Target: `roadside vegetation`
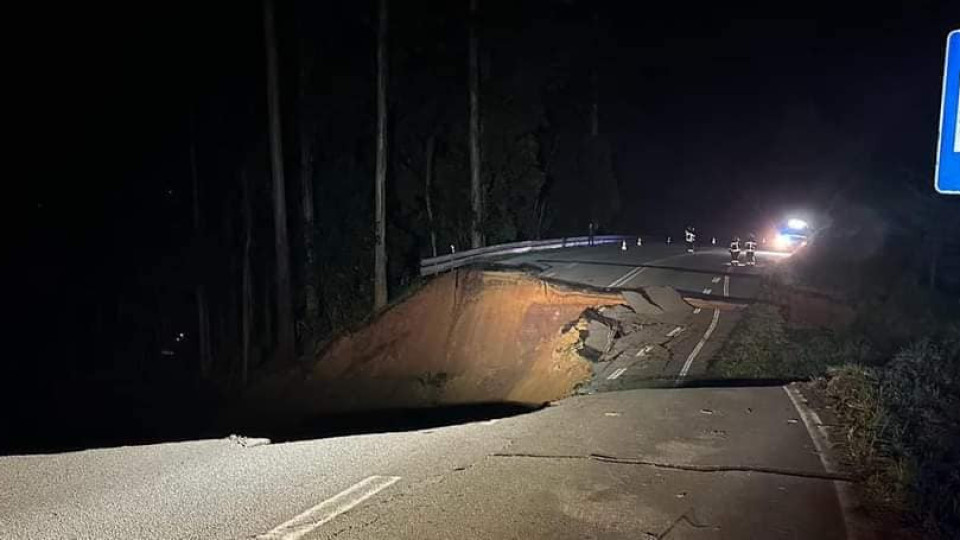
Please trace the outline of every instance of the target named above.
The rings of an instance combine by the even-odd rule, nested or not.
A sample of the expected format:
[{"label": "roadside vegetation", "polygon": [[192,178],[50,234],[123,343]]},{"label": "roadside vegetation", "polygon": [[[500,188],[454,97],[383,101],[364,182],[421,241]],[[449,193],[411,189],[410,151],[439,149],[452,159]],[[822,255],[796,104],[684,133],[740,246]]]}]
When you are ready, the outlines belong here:
[{"label": "roadside vegetation", "polygon": [[897,525],[921,532],[924,538],[960,538],[960,242],[947,232],[956,228],[960,215],[956,202],[934,199],[899,187],[900,196],[887,201],[872,201],[873,211],[852,203],[844,206],[811,245],[767,276],[760,302],[748,308],[726,344],[711,361],[706,376],[717,379],[808,380],[803,391],[822,409],[840,458],[861,480],[863,500],[879,522],[890,523],[893,515],[903,517]]},{"label": "roadside vegetation", "polygon": [[893,345],[890,332],[865,332],[876,319],[899,320],[897,316],[879,317],[866,305],[857,310],[857,319],[846,328],[794,328],[777,305],[757,304],[745,310],[743,319],[709,367],[708,377],[724,379],[810,380],[805,390],[816,403],[825,404],[836,428],[830,433],[845,465],[862,478],[864,500],[877,516],[901,515],[907,527],[922,529],[926,537],[960,538],[960,322],[934,324],[906,339],[904,345]]}]

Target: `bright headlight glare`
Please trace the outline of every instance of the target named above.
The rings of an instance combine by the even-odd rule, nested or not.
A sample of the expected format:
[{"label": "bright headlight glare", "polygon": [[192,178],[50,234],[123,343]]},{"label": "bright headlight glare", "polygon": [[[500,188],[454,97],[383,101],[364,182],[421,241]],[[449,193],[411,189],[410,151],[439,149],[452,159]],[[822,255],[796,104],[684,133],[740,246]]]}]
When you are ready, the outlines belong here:
[{"label": "bright headlight glare", "polygon": [[789,247],[791,241],[789,236],[782,234],[778,234],[774,239],[774,246],[778,249],[783,249]]},{"label": "bright headlight glare", "polygon": [[808,225],[806,221],[796,218],[792,218],[788,220],[787,225],[792,229],[796,229],[798,230],[807,228]]}]

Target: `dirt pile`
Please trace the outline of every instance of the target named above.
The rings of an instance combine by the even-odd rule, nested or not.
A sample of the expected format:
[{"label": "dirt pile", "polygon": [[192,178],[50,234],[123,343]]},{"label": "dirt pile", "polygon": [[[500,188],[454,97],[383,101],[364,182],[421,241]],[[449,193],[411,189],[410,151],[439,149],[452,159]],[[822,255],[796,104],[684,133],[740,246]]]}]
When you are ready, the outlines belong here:
[{"label": "dirt pile", "polygon": [[500,402],[526,404],[539,404],[565,397],[592,375],[592,366],[577,353],[582,341],[580,315],[589,308],[624,303],[621,295],[579,291],[551,284],[519,272],[493,272],[464,269],[438,277],[408,299],[383,312],[370,324],[333,342],[318,359],[307,366],[272,377],[250,392],[251,400],[276,412],[284,411],[299,414],[322,414],[382,409]]}]

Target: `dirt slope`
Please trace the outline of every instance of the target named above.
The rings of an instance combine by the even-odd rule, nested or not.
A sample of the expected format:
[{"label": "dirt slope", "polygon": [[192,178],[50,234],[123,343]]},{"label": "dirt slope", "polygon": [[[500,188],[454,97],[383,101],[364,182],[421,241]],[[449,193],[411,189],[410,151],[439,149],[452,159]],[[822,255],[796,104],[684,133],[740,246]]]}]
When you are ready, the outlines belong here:
[{"label": "dirt slope", "polygon": [[435,279],[411,297],[385,311],[367,326],[336,340],[311,366],[276,376],[252,392],[254,400],[265,406],[306,415],[391,408],[499,402],[538,404],[568,396],[578,384],[591,378],[591,366],[574,351],[580,336],[574,325],[586,308],[624,303],[620,294],[602,294],[565,289],[519,272],[493,272],[467,269],[450,272]]}]

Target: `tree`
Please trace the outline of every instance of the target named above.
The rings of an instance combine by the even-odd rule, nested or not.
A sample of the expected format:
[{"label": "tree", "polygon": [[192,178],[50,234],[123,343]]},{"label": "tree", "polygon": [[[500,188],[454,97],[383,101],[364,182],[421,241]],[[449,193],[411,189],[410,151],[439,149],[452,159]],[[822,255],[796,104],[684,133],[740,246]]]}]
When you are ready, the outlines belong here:
[{"label": "tree", "polygon": [[[209,378],[212,367],[212,358],[210,340],[209,305],[203,275],[199,275],[197,281],[195,292],[198,320],[198,331],[199,365],[200,373],[203,378]],[[195,244],[199,246],[202,236],[201,217],[199,195],[199,183],[196,152],[196,134],[194,124],[193,112],[191,111],[189,119],[190,123],[190,156],[190,163],[192,186],[192,220]]]},{"label": "tree", "polygon": [[274,237],[276,265],[277,347],[277,358],[283,362],[292,361],[294,353],[294,329],[291,290],[290,263],[290,254],[287,229],[286,204],[281,135],[278,76],[278,64],[273,7],[272,0],[264,0],[265,41],[267,61],[267,91],[269,122],[269,134],[272,180],[272,196],[274,219]]},{"label": "tree", "polygon": [[243,238],[241,290],[241,339],[242,343],[241,356],[241,384],[246,387],[249,372],[252,342],[253,304],[253,275],[251,255],[253,228],[252,206],[248,181],[245,170],[240,170],[240,176],[242,199]]},{"label": "tree", "polygon": [[471,232],[471,247],[475,249],[483,246],[484,242],[482,231],[484,216],[484,204],[482,194],[480,167],[481,154],[480,145],[480,117],[478,97],[479,90],[478,53],[477,38],[476,34],[477,0],[470,0],[469,41],[468,65],[469,75],[469,106],[470,110],[469,131],[471,194],[471,206],[473,213]]},{"label": "tree", "polygon": [[314,237],[315,233],[313,177],[314,165],[313,144],[315,132],[313,119],[307,104],[307,91],[311,70],[307,60],[306,47],[301,40],[300,68],[298,82],[299,167],[300,176],[303,246],[303,289],[305,304],[305,317],[307,325],[312,331],[316,331],[319,320],[319,303],[317,283],[318,277]]},{"label": "tree", "polygon": [[432,199],[431,194],[433,179],[433,169],[436,143],[437,135],[435,131],[429,135],[425,145],[424,195],[425,201],[425,205],[428,221],[431,251],[432,257],[438,257],[437,249],[436,228],[432,205]]},{"label": "tree", "polygon": [[388,72],[387,67],[387,0],[380,0],[377,55],[377,124],[376,147],[375,198],[375,264],[374,287],[374,309],[380,309],[386,305],[388,299],[386,268],[387,264],[385,214],[385,190],[387,167],[387,111],[386,92]]}]

